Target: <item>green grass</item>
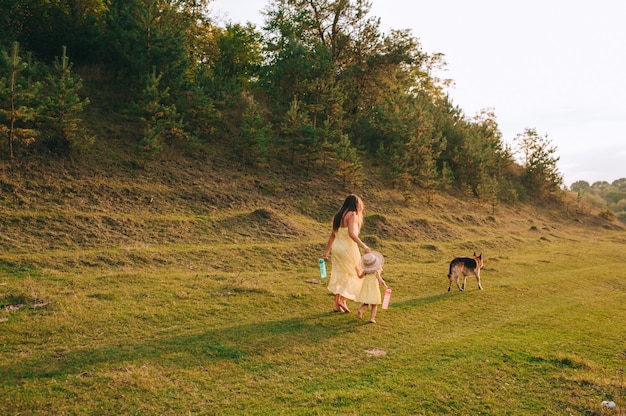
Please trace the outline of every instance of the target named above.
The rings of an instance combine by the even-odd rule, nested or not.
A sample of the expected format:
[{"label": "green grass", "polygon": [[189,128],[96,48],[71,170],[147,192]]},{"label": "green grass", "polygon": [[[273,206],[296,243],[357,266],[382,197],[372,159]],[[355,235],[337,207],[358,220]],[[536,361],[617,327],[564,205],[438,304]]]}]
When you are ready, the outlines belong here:
[{"label": "green grass", "polygon": [[[0,406],[0,415],[361,415],[366,414],[439,415],[625,415],[625,356],[626,284],[623,273],[626,232],[621,224],[563,206],[550,210],[532,205],[498,206],[495,213],[475,200],[439,195],[430,206],[418,194],[408,203],[400,193],[368,180],[359,191],[367,206],[362,238],[386,256],[385,278],[393,290],[391,308],[379,312],[376,326],[356,320],[356,303],[350,302],[351,314],[332,313],[333,297],[318,276],[317,262],[328,237],[330,218],[347,192],[323,167],[313,167],[304,171],[255,171],[247,175],[226,159],[181,159],[172,154],[136,166],[128,161],[132,140],[120,137],[116,144],[77,158],[0,162]],[[475,251],[484,253],[483,292],[469,278],[466,292],[446,292],[449,260]],[[618,403],[614,410],[601,406],[603,399]]]},{"label": "green grass", "polygon": [[[384,276],[393,290],[391,309],[379,312],[376,326],[356,320],[355,313],[331,313],[332,298],[325,286],[307,281],[317,278],[316,261],[324,240],[190,246],[177,245],[51,252],[39,257],[25,254],[4,255],[0,278],[0,375],[2,414],[252,414],[339,415],[382,414],[535,415],[624,414],[626,352],[624,342],[626,283],[622,274],[624,234],[602,231],[585,240],[572,233],[541,240],[530,232],[487,237],[482,246],[493,246],[486,256],[482,292],[470,278],[467,291],[446,293],[448,252],[461,251],[468,242],[419,243],[382,241],[378,248],[388,256]],[[614,400],[619,406],[615,409],[602,408],[601,400]],[[6,310],[11,303],[25,304],[18,310]]]}]

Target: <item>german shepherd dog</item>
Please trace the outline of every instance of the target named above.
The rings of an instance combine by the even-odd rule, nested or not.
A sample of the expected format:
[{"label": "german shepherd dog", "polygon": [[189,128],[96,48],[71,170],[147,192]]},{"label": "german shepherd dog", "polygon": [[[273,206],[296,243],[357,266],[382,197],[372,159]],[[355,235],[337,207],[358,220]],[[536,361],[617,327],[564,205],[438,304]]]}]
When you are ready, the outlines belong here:
[{"label": "german shepherd dog", "polygon": [[[474,251],[473,257],[457,257],[451,261],[448,274],[449,282],[448,293],[454,280],[460,291],[464,291],[468,274],[469,275],[474,275],[477,280],[479,289],[482,290],[480,278],[480,271],[483,266],[482,254],[478,255],[478,257]],[[463,282],[462,286],[458,283],[462,275],[463,277]]]}]

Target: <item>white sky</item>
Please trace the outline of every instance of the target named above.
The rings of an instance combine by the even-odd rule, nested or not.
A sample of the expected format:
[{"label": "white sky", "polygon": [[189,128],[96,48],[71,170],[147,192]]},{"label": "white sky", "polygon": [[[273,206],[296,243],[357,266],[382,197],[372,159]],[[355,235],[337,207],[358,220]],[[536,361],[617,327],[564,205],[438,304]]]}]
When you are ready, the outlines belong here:
[{"label": "white sky", "polygon": [[[533,128],[557,146],[558,165],[567,186],[578,180],[611,182],[626,176],[626,22],[626,0],[536,0],[514,1],[492,0],[373,0],[371,16],[381,17],[381,29],[386,32],[390,29],[411,29],[413,35],[420,40],[424,53],[444,53],[448,71],[442,77],[453,79],[456,85],[449,91],[454,103],[470,118],[485,108],[493,108],[504,140],[509,143],[526,128]],[[214,0],[211,5],[212,15],[219,22],[230,21],[239,23],[252,22],[260,28],[264,22],[260,12],[268,4],[268,0]]]}]

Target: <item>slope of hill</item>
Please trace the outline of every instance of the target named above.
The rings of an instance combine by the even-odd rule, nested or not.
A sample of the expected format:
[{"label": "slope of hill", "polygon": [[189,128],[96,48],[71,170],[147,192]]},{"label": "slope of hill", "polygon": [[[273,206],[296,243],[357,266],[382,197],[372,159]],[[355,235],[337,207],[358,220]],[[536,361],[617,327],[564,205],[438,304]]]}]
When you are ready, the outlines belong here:
[{"label": "slope of hill", "polygon": [[[488,207],[471,198],[438,195],[430,206],[418,192],[408,203],[399,192],[371,179],[355,189],[345,189],[323,165],[301,170],[247,169],[214,153],[190,158],[169,151],[146,163],[135,162],[131,145],[112,134],[109,141],[74,159],[43,158],[0,162],[0,338],[1,408],[12,414],[306,414],[355,414],[395,412],[399,414],[602,414],[601,400],[620,401],[624,383],[612,376],[623,368],[623,330],[614,323],[623,320],[624,280],[615,274],[626,238],[620,226],[593,213],[577,213],[573,206],[549,208],[527,205]],[[353,315],[331,313],[332,297],[318,277],[317,262],[327,240],[332,214],[351,190],[361,195],[367,206],[362,238],[386,255],[385,278],[394,290],[391,308],[381,314],[375,327],[358,321]],[[481,292],[468,280],[468,292],[447,293],[447,264],[453,256],[482,252],[486,259]]]},{"label": "slope of hill", "polygon": [[156,160],[136,162],[132,145],[122,139],[113,136],[86,153],[70,159],[50,157],[0,162],[0,198],[2,208],[0,249],[5,253],[29,253],[76,249],[102,249],[143,245],[210,245],[230,243],[270,242],[274,240],[312,241],[322,244],[328,233],[330,219],[347,193],[354,192],[362,196],[366,204],[365,238],[371,241],[421,241],[430,244],[474,239],[477,251],[482,249],[479,242],[508,229],[511,233],[534,230],[539,234],[588,232],[622,228],[618,223],[607,221],[592,212],[577,212],[574,201],[563,206],[539,207],[528,204],[486,206],[476,199],[439,193],[430,205],[418,191],[409,202],[397,191],[375,180],[366,179],[361,186],[346,190],[328,167],[320,165],[312,168],[274,170],[270,168],[252,170],[215,153],[192,157],[170,151],[162,153]]}]

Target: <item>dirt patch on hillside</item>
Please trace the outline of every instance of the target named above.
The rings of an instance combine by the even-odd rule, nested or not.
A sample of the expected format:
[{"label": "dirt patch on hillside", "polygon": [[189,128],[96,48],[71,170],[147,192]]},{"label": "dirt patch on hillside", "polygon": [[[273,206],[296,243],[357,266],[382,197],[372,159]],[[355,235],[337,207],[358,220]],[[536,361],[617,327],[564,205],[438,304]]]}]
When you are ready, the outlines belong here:
[{"label": "dirt patch on hillside", "polygon": [[380,238],[401,241],[422,241],[426,240],[433,241],[443,241],[461,237],[460,232],[455,228],[447,224],[428,220],[423,218],[405,219],[392,219],[383,215],[378,214],[367,216],[364,221],[363,233],[375,235]]},{"label": "dirt patch on hillside", "polygon": [[246,237],[265,238],[297,238],[306,235],[307,233],[305,228],[270,208],[260,208],[251,212],[233,216],[219,222],[218,227],[225,232],[231,231],[232,233]]}]

